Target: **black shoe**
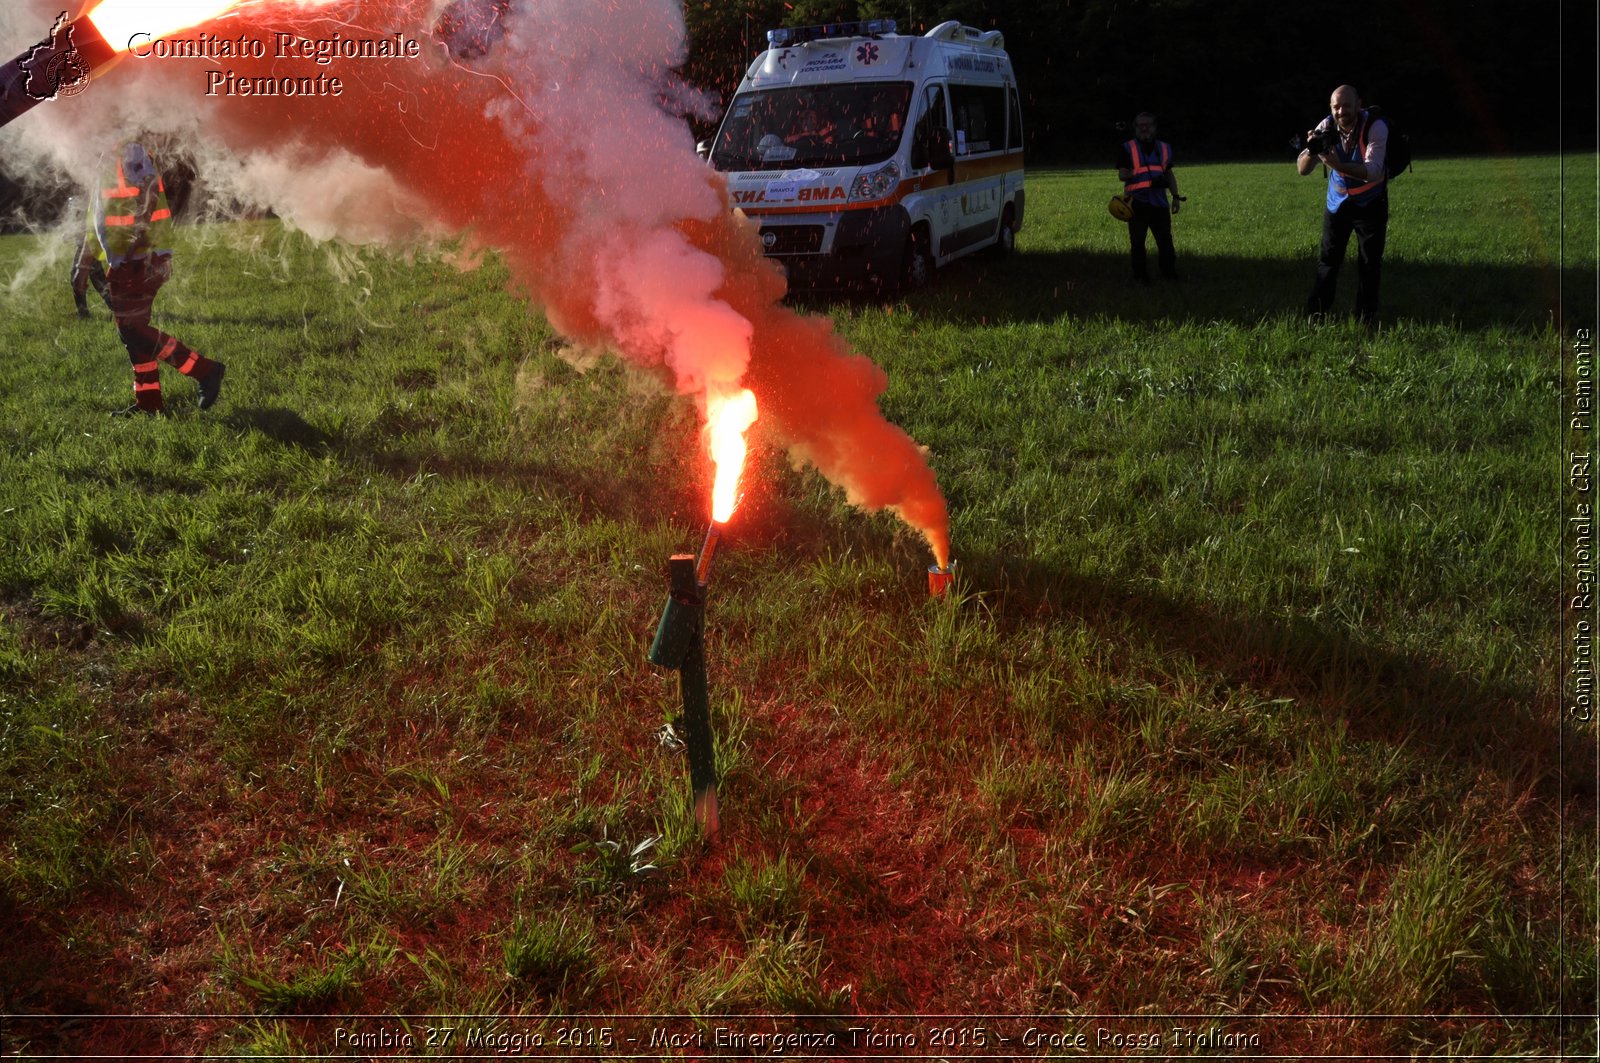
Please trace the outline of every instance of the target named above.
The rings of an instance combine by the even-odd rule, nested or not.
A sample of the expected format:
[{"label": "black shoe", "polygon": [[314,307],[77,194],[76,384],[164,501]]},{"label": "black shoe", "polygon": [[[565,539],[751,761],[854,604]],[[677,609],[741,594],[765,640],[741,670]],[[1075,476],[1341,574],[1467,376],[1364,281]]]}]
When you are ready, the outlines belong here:
[{"label": "black shoe", "polygon": [[164,417],[168,415],[164,408],[158,408],[154,409],[142,407],[135,403],[123,408],[111,411],[111,417],[136,417],[142,415],[157,417]]},{"label": "black shoe", "polygon": [[199,394],[198,409],[203,410],[211,408],[218,400],[220,393],[220,389],[226,370],[225,364],[216,361],[214,371],[198,381]]}]

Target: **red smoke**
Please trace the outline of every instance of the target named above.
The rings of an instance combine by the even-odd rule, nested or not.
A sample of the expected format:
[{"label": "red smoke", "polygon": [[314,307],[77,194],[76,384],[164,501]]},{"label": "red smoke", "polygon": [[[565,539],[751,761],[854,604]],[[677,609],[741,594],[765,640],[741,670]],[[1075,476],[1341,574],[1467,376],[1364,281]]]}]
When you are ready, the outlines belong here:
[{"label": "red smoke", "polygon": [[717,294],[754,325],[752,355],[745,382],[758,396],[763,423],[798,455],[817,468],[831,482],[844,487],[851,502],[871,511],[888,507],[925,536],[940,566],[948,568],[950,551],[947,505],[922,449],[904,431],[884,418],[876,403],[888,384],[885,373],[866,357],[852,352],[825,317],[796,315],[779,304],[785,282],[767,265],[750,233],[721,219],[711,224],[691,226],[692,239],[730,265],[731,276]]},{"label": "red smoke", "polygon": [[[467,232],[474,241],[498,248],[518,281],[566,336],[584,346],[609,348],[638,364],[659,370],[682,393],[703,396],[707,386],[747,386],[757,394],[763,429],[869,510],[890,507],[926,537],[941,566],[949,561],[946,505],[920,447],[877,409],[886,378],[868,359],[852,353],[824,318],[798,315],[780,304],[785,282],[761,254],[751,227],[733,216],[721,179],[697,159],[684,115],[695,97],[671,72],[684,58],[683,22],[678,0],[517,0],[503,24],[505,35],[469,67],[452,63],[431,32],[441,6],[421,0],[338,0],[309,12],[291,0],[242,4],[236,16],[169,36],[251,37],[268,45],[265,59],[126,58],[77,103],[113,91],[125,99],[149,98],[199,118],[199,139],[224,144],[257,175],[251,191],[314,235],[338,235],[364,242]],[[399,32],[422,42],[421,59],[312,59],[276,55],[277,32],[309,38],[384,38]],[[206,96],[207,72],[221,67],[243,78],[341,78],[341,96]],[[352,173],[374,192],[353,193],[345,175]],[[147,128],[162,127],[133,106]],[[43,13],[54,0],[30,0]]]}]

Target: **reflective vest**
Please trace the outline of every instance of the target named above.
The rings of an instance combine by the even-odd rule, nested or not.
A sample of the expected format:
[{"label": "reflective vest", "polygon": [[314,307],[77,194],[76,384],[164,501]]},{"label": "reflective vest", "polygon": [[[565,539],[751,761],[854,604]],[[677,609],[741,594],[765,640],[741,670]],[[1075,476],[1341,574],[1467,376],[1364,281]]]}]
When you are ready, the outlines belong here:
[{"label": "reflective vest", "polygon": [[1155,187],[1155,179],[1165,174],[1171,165],[1171,147],[1166,141],[1155,141],[1148,159],[1141,150],[1138,141],[1134,139],[1127,142],[1124,146],[1130,160],[1132,173],[1130,179],[1125,184],[1125,192],[1131,195],[1143,192],[1135,197],[1163,206],[1167,205],[1165,186]]},{"label": "reflective vest", "polygon": [[[1386,194],[1386,181],[1382,174],[1375,180],[1358,182],[1330,168],[1326,205],[1329,212],[1336,211],[1347,198],[1359,204],[1371,202]],[[1354,150],[1347,152],[1344,147],[1344,141],[1342,135],[1334,149],[1334,154],[1341,162],[1364,161],[1367,147],[1369,129],[1372,122],[1367,111],[1362,109]],[[1337,126],[1330,115],[1323,124],[1337,133]]]},{"label": "reflective vest", "polygon": [[[104,265],[115,266],[130,258],[140,258],[171,253],[171,213],[161,177],[156,174],[156,193],[151,203],[144,205],[142,188],[128,183],[124,170],[124,151],[118,150],[114,175],[108,174],[103,186],[90,205],[88,224],[98,243],[98,256]],[[141,233],[144,241],[135,247]],[[141,205],[149,208],[141,214]]]}]

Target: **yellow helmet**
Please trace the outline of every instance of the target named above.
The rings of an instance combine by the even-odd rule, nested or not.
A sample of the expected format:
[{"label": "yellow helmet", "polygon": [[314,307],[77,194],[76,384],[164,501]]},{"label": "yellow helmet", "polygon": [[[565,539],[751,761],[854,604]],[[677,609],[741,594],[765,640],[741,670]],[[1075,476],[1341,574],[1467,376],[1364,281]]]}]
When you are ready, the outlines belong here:
[{"label": "yellow helmet", "polygon": [[1126,193],[1112,196],[1108,205],[1108,209],[1112,216],[1123,222],[1130,222],[1133,216],[1133,211],[1131,205],[1131,197]]}]

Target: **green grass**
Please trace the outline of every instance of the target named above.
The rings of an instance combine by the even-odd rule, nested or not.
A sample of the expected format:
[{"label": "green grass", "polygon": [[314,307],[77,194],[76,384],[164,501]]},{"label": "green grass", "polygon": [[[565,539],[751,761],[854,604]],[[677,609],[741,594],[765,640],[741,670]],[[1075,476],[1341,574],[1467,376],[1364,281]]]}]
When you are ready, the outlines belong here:
[{"label": "green grass", "polygon": [[503,941],[506,974],[515,980],[531,984],[551,986],[558,991],[574,980],[589,977],[597,966],[595,934],[592,927],[573,924],[566,915],[556,918],[519,918]]},{"label": "green grass", "polygon": [[[1428,161],[1396,183],[1380,332],[1300,321],[1319,229],[1321,185],[1281,164],[1189,167],[1176,230],[1182,285],[1129,286],[1124,231],[1105,211],[1110,172],[1034,172],[1015,260],[954,265],[931,291],[892,301],[806,299],[890,374],[884,411],[926,445],[950,502],[960,578],[950,603],[925,599],[923,549],[890,515],[864,515],[757,435],[746,502],[719,552],[707,630],[726,837],[710,847],[693,830],[683,754],[670,739],[677,680],[646,665],[670,553],[698,547],[709,480],[692,408],[609,360],[576,372],[551,328],[505,292],[506,271],[319,248],[268,221],[181,228],[178,275],[157,304],[157,322],[230,367],[221,405],[199,414],[188,382],[166,377],[171,419],[121,420],[131,376],[107,315],[73,319],[62,267],[18,284],[0,317],[0,519],[0,903],[7,1010],[256,1013],[263,1021],[172,1029],[165,1045],[260,1054],[321,1050],[304,1012],[557,1014],[565,1012],[1287,1012],[1272,1042],[1284,1054],[1554,1052],[1556,1008],[1595,996],[1594,796],[1582,788],[1594,738],[1558,723],[1558,304],[1571,323],[1594,319],[1593,203],[1568,195],[1564,260],[1556,159]],[[23,1048],[68,1053],[110,1046],[95,1030],[39,1027]],[[46,252],[33,237],[0,239],[0,273]],[[1566,159],[1567,189],[1594,188],[1594,160]],[[1566,1051],[1581,1055],[1593,1032],[1569,1028]],[[1370,1012],[1428,1017],[1357,1021],[1327,1017]]]}]

